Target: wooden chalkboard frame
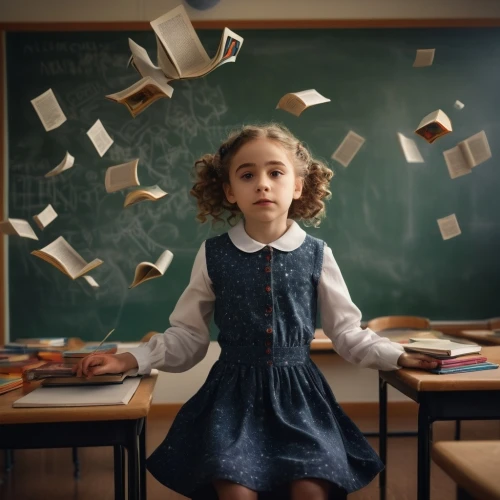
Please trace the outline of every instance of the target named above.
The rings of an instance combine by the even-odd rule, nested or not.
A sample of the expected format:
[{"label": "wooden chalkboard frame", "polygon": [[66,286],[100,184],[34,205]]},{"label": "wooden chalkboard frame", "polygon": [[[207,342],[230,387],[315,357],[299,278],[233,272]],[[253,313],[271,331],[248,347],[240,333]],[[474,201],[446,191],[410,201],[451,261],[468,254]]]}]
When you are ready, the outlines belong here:
[{"label": "wooden chalkboard frame", "polygon": [[[321,29],[330,28],[334,29],[393,28],[409,29],[414,28],[477,28],[496,27],[500,26],[500,18],[474,18],[446,19],[353,19],[339,20],[333,19],[321,20],[317,19],[303,20],[232,20],[194,21],[193,25],[195,29],[221,29],[228,25],[235,29]],[[7,164],[5,156],[6,152],[5,116],[6,110],[6,88],[5,75],[6,71],[5,52],[5,32],[81,31],[106,31],[149,30],[151,25],[147,22],[58,22],[56,23],[0,23],[0,158],[0,193],[4,193],[6,188],[5,179]],[[8,339],[6,328],[6,314],[7,283],[4,271],[6,265],[5,242],[0,245],[0,344],[4,344]],[[6,213],[7,196],[0,204],[0,220],[5,219]],[[468,323],[467,328],[475,328]]]}]

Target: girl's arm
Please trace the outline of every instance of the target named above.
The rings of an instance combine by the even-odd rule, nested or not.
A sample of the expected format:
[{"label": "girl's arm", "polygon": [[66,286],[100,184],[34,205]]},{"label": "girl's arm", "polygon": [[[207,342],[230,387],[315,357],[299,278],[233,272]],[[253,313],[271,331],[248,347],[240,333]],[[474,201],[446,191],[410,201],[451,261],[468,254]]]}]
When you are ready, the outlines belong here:
[{"label": "girl's arm", "polygon": [[380,370],[392,370],[399,369],[398,360],[404,351],[403,346],[388,339],[380,337],[370,329],[364,329],[360,328],[361,315],[360,311],[352,301],[344,280],[330,248],[325,245],[324,252],[323,266],[318,287],[318,297],[322,324],[324,332],[334,343],[336,351],[349,362]]},{"label": "girl's arm", "polygon": [[194,263],[189,284],[178,301],[174,310],[169,318],[171,326],[162,334],[154,335],[146,345],[128,351],[136,358],[138,366],[138,374],[149,373],[153,367],[168,372],[183,372],[190,369],[205,357],[210,343],[209,332],[209,324],[214,305],[215,297],[207,270],[205,252],[205,243],[203,243],[199,250]]}]

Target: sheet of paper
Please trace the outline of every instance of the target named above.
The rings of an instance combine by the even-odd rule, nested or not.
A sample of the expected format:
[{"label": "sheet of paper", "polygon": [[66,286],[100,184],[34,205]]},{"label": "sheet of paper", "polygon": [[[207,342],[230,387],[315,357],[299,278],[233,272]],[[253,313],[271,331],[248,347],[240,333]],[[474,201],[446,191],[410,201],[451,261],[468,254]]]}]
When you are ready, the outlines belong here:
[{"label": "sheet of paper", "polygon": [[398,132],[398,138],[403,152],[408,163],[423,163],[424,160],[414,140],[406,137],[402,134]]},{"label": "sheet of paper", "polygon": [[465,104],[458,100],[456,100],[454,104],[454,108],[458,110],[462,110],[465,106]]},{"label": "sheet of paper", "polygon": [[7,235],[16,235],[25,238],[33,239],[38,241],[38,238],[34,232],[30,225],[26,220],[10,218],[0,222],[0,233]]},{"label": "sheet of paper", "polygon": [[88,136],[94,145],[97,151],[101,157],[103,156],[114,142],[107,132],[99,119],[95,123],[87,132]]},{"label": "sheet of paper", "polygon": [[99,288],[99,284],[96,282],[94,278],[89,275],[84,275],[83,278],[92,288]]},{"label": "sheet of paper", "polygon": [[105,175],[105,187],[107,192],[110,193],[130,187],[140,185],[139,180],[137,175],[138,159],[136,159],[126,163],[114,166],[108,168]]},{"label": "sheet of paper", "polygon": [[435,48],[431,49],[418,49],[416,52],[416,56],[412,67],[425,67],[433,65],[433,61],[435,54]]},{"label": "sheet of paper", "polygon": [[461,234],[461,231],[455,214],[452,214],[443,218],[437,219],[438,224],[443,240],[447,240],[457,236]]},{"label": "sheet of paper", "polygon": [[307,89],[309,90],[285,94],[279,101],[275,109],[282,109],[296,116],[299,116],[306,109],[311,106],[332,101],[330,99],[323,96],[314,89]]},{"label": "sheet of paper", "polygon": [[58,102],[51,88],[44,93],[32,100],[31,102],[43,125],[46,131],[49,131],[57,128],[64,123],[67,119]]},{"label": "sheet of paper", "polygon": [[455,147],[448,150],[443,151],[443,155],[448,169],[449,174],[452,179],[471,173],[471,168],[469,167],[463,154],[459,147]]},{"label": "sheet of paper", "polygon": [[46,228],[58,215],[54,209],[51,204],[48,204],[46,208],[41,212],[33,217],[38,227],[42,230]]},{"label": "sheet of paper", "polygon": [[472,160],[472,168],[484,162],[493,156],[492,155],[487,138],[485,131],[484,130],[468,138],[464,141],[466,144],[470,153]]},{"label": "sheet of paper", "polygon": [[73,167],[74,165],[75,158],[68,152],[67,152],[61,163],[57,165],[54,169],[45,174],[45,177],[51,177],[59,174],[66,170],[67,170]]},{"label": "sheet of paper", "polygon": [[350,130],[349,132],[339,146],[336,151],[332,154],[331,158],[337,161],[346,168],[350,163],[361,147],[364,143],[365,139],[354,132]]}]

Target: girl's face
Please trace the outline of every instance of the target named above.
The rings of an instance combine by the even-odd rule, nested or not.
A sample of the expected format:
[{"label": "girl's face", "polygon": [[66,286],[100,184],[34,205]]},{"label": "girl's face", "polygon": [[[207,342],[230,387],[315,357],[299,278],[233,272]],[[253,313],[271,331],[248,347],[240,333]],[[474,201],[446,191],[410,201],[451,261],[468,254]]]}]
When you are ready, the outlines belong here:
[{"label": "girl's face", "polygon": [[229,203],[236,203],[247,220],[251,219],[263,222],[269,222],[279,219],[286,220],[292,200],[301,197],[303,179],[296,175],[294,166],[288,153],[278,142],[264,138],[259,138],[251,141],[242,146],[232,159],[229,171],[229,183],[224,185],[224,190]]}]

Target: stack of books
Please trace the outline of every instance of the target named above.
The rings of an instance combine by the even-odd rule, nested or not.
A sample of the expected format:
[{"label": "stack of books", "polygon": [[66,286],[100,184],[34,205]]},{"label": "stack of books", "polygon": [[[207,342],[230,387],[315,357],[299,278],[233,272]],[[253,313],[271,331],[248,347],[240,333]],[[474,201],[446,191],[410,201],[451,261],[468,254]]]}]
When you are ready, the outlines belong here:
[{"label": "stack of books", "polygon": [[481,346],[474,344],[465,344],[443,339],[410,339],[410,342],[404,346],[405,351],[409,352],[426,354],[436,359],[438,365],[436,368],[429,370],[431,373],[440,374],[458,373],[494,369],[499,368],[498,364],[488,362],[486,357],[480,355],[481,350]]},{"label": "stack of books", "polygon": [[0,395],[5,393],[22,387],[23,380],[20,376],[12,375],[0,375]]}]

